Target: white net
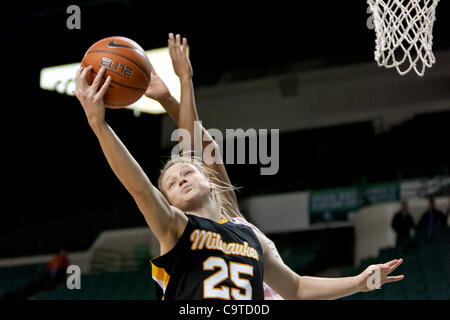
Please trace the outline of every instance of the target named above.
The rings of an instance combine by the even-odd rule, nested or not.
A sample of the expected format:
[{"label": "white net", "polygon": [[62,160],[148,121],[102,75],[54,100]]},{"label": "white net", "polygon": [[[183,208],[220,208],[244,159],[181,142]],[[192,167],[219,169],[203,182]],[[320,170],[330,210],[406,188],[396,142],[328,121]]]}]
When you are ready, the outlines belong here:
[{"label": "white net", "polygon": [[432,42],[433,38],[432,34],[436,8],[438,4],[439,0],[367,0],[373,15],[373,19],[376,35],[376,42],[375,59],[379,66],[383,66],[387,68],[391,68],[395,67],[400,74],[403,75],[414,69],[418,75],[423,76],[426,68],[430,68],[435,62],[435,57],[432,51]]}]

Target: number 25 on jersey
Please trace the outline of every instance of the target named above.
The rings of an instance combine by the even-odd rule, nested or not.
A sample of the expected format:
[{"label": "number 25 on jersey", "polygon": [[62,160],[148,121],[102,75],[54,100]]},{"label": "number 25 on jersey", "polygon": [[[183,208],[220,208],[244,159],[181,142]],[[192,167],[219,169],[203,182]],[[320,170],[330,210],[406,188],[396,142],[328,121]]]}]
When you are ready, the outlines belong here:
[{"label": "number 25 on jersey", "polygon": [[[249,280],[240,277],[241,274],[253,276],[253,266],[245,264],[230,261],[228,265],[223,258],[215,257],[210,257],[203,262],[203,270],[215,270],[217,267],[219,270],[209,277],[203,282],[204,299],[211,298],[216,298],[230,300],[230,294],[233,299],[238,300],[248,300],[252,299],[252,288]],[[229,278],[237,288],[231,288],[227,286],[216,287],[226,279]],[[243,295],[240,289],[244,291]]]}]

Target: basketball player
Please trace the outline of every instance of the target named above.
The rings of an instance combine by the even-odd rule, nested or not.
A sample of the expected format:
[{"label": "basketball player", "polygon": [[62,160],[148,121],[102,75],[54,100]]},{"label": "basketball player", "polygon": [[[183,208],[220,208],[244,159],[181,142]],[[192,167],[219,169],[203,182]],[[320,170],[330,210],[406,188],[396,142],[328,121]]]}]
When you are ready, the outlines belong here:
[{"label": "basketball player", "polygon": [[[245,219],[239,211],[234,190],[222,161],[218,161],[218,163],[214,162],[211,164],[203,163],[201,164],[211,169],[215,174],[219,176],[218,182],[227,186],[221,193],[217,193],[217,198],[219,196],[223,205],[224,214],[228,214],[227,217],[231,222],[238,223],[250,226],[254,231],[259,233],[266,240],[268,245],[274,253],[275,258],[282,260],[273,242],[269,239],[252,224]],[[152,65],[152,71],[151,82],[145,94],[149,98],[153,99],[159,102],[177,125],[178,123],[180,103],[171,95],[168,88],[155,71]],[[202,135],[205,137],[202,148],[203,150],[212,143],[214,143],[214,149],[217,153],[217,156],[220,157],[219,148],[207,131],[201,126]],[[284,299],[269,286],[263,282],[265,300],[281,300]],[[168,48],[173,62],[177,61],[178,56],[176,55],[175,44],[173,34],[169,34]],[[196,112],[195,105],[194,108],[189,108],[188,112]],[[190,132],[192,138],[195,132]],[[194,115],[195,119],[199,118]]]},{"label": "basketball player", "polygon": [[[277,258],[266,237],[258,230],[231,220],[240,216],[234,191],[223,166],[213,164],[208,166],[192,157],[181,156],[170,160],[163,169],[156,188],[105,120],[105,109],[103,97],[111,81],[109,76],[98,91],[99,85],[105,71],[101,68],[91,86],[86,81],[86,74],[93,67],[89,66],[77,70],[76,79],[77,90],[73,91],[83,107],[89,124],[98,139],[104,155],[115,174],[134,199],[152,231],[160,242],[160,255],[152,260],[152,275],[164,291],[163,299],[264,299],[263,281],[285,299],[333,299],[376,289],[369,282],[372,275],[378,275],[378,284],[402,280],[404,276],[387,276],[402,263],[402,259],[396,259],[387,263],[370,266],[358,276],[340,278],[326,278],[299,276]],[[163,90],[157,91],[155,87],[164,85],[162,81],[157,82],[153,77],[146,95],[159,101],[174,118],[178,107],[177,125],[194,133],[198,118],[195,105],[191,65],[187,56],[187,40],[169,34],[169,50],[175,72],[180,79],[181,95],[179,106],[173,102],[173,98]],[[190,151],[189,142],[183,141],[183,151]],[[219,153],[217,146],[213,140],[209,141]]]}]

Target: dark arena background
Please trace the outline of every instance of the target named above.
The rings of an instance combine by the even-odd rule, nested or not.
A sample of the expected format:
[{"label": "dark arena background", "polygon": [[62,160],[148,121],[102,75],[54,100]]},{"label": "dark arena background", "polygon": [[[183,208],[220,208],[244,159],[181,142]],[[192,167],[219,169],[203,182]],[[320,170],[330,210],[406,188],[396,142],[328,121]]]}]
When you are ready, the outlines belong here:
[{"label": "dark arena background", "polygon": [[[188,40],[198,112],[205,128],[250,130],[256,140],[261,141],[260,129],[267,129],[271,138],[278,128],[279,149],[269,142],[269,154],[278,159],[278,170],[273,175],[261,175],[261,169],[270,165],[259,160],[255,163],[234,161],[226,164],[231,181],[240,190],[236,192],[242,214],[272,239],[285,263],[301,276],[340,277],[357,275],[370,265],[400,258],[405,260],[394,274],[405,274],[405,279],[368,293],[358,293],[339,300],[450,300],[450,241],[448,225],[450,201],[450,2],[445,0],[438,3],[433,31],[433,49],[437,62],[421,77],[412,71],[401,77],[395,69],[379,68],[374,59],[375,33],[366,1],[311,1],[256,3],[222,1],[199,4],[192,0],[179,4],[163,1],[135,1],[93,0],[72,2],[56,1],[16,2],[2,13],[0,33],[2,41],[2,217],[0,225],[0,295],[2,300],[156,300],[161,298],[152,278],[149,260],[159,254],[158,244],[133,200],[109,167],[78,100],[72,95],[53,89],[41,89],[41,69],[80,62],[86,50],[96,41],[109,36],[123,36],[134,40],[147,50],[167,47],[168,32],[179,33]],[[140,112],[128,109],[106,110],[106,119],[154,183],[176,142],[169,140],[175,126],[167,114]],[[68,289],[66,281],[38,286],[47,264],[64,249],[70,264],[81,269],[81,289]],[[405,243],[398,240],[391,222],[405,200],[414,222]],[[430,197],[434,199],[436,208],[445,215],[447,225],[432,231],[422,228],[419,222],[428,209]],[[80,7],[80,28],[68,29],[69,5]],[[224,140],[224,145],[235,143],[239,137]],[[244,142],[248,153],[251,132]]]}]

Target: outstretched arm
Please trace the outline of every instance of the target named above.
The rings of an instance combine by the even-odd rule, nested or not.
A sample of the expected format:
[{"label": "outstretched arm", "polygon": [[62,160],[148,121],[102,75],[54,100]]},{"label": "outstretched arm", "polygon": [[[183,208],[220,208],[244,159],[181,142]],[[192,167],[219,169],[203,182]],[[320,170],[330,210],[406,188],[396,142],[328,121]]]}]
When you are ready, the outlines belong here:
[{"label": "outstretched arm", "polygon": [[[168,46],[175,72],[180,79],[181,89],[181,94],[180,103],[171,95],[169,90],[152,67],[152,79],[145,95],[159,102],[179,127],[188,130],[193,139],[195,132],[195,121],[199,120],[196,108],[193,84],[192,79],[193,74],[191,65],[187,56],[187,40],[183,39],[182,43],[179,34],[174,38],[173,34],[169,34]],[[204,127],[197,123],[200,126],[197,131],[202,133],[202,150],[211,145],[213,148],[213,155],[218,161],[213,163],[205,162],[206,166],[216,171],[224,182],[231,184],[230,180],[221,157],[220,148]],[[234,191],[230,190],[223,194],[226,199],[233,206],[233,210],[238,211],[237,199]],[[191,145],[187,147],[192,147],[192,141],[190,141]]]},{"label": "outstretched arm", "polygon": [[372,265],[360,274],[352,277],[332,278],[301,276],[297,274],[276,257],[264,241],[261,241],[264,254],[264,281],[280,294],[283,298],[291,300],[315,300],[336,299],[351,295],[360,292],[366,292],[375,290],[375,285],[372,285],[370,277],[374,275],[378,277],[380,287],[386,283],[399,281],[403,279],[404,275],[394,276],[389,276],[404,260],[398,259],[382,264]]},{"label": "outstretched arm", "polygon": [[180,105],[178,112],[178,125],[180,129],[185,129],[190,133],[191,141],[183,141],[182,147],[184,152],[193,151],[197,152],[201,150],[194,150],[194,140],[202,139],[200,126],[195,101],[193,84],[192,80],[193,72],[191,64],[187,56],[187,39],[183,38],[182,44],[180,34],[176,34],[176,39],[170,32],[168,42],[170,57],[171,57],[174,70],[180,81],[181,90]]},{"label": "outstretched arm", "polygon": [[81,67],[77,72],[76,77],[76,82],[77,88],[74,93],[82,105],[86,115],[89,124],[98,139],[103,152],[110,166],[115,174],[124,186],[133,197],[144,216],[148,224],[160,242],[163,251],[165,246],[171,246],[173,242],[177,240],[179,231],[183,229],[182,225],[184,216],[168,203],[161,193],[154,187],[142,169],[123,144],[114,132],[105,121],[105,109],[103,97],[111,81],[109,76],[105,82],[98,91],[97,91],[104,73],[105,69],[101,69],[90,87],[85,79],[87,73],[93,67],[89,66],[85,68]]}]

